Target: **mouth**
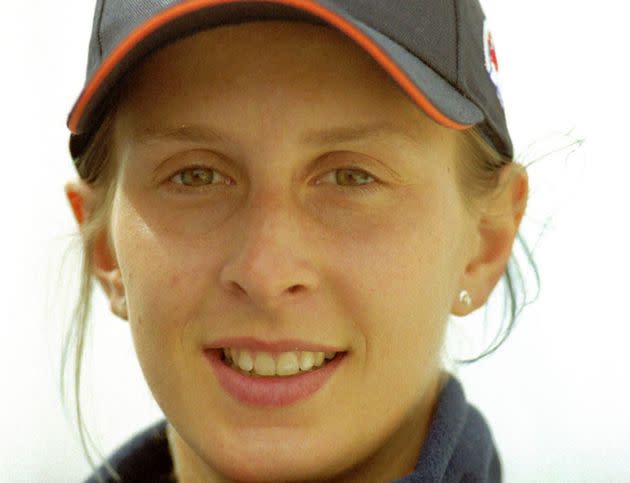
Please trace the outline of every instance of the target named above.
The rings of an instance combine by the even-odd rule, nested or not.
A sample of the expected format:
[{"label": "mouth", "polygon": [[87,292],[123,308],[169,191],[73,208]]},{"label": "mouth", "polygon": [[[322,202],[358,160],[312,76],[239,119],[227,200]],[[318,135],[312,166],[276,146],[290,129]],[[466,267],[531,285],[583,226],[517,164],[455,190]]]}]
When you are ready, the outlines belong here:
[{"label": "mouth", "polygon": [[301,351],[273,353],[240,348],[227,348],[205,349],[205,356],[219,385],[235,400],[248,406],[271,407],[280,407],[290,405],[313,396],[328,384],[329,380],[333,378],[345,364],[347,352],[336,352],[330,353]]},{"label": "mouth", "polygon": [[271,377],[275,376],[286,377],[315,371],[323,367],[333,360],[342,356],[345,352],[321,352],[301,351],[279,352],[252,351],[247,349],[229,348],[222,348],[220,352],[221,362],[244,375],[255,377]]}]

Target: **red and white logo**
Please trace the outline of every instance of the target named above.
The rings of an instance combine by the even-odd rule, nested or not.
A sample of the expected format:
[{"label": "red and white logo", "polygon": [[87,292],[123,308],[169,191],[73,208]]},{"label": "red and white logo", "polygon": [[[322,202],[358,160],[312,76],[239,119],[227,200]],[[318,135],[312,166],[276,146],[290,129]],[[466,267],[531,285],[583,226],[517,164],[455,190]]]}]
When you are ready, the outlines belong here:
[{"label": "red and white logo", "polygon": [[503,102],[501,93],[499,73],[499,66],[497,53],[492,33],[489,28],[488,21],[485,19],[484,24],[483,40],[485,57],[485,66],[488,73],[497,90],[498,99],[503,107]]}]

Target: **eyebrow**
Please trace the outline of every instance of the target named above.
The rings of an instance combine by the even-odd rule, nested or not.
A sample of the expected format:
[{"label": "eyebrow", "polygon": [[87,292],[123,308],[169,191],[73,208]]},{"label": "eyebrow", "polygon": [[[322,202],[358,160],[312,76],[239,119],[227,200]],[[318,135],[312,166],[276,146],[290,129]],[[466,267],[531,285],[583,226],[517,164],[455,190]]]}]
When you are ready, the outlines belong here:
[{"label": "eyebrow", "polygon": [[[388,122],[378,122],[356,126],[348,126],[331,128],[307,132],[300,140],[302,145],[317,146],[328,144],[339,144],[384,135],[395,135],[405,137],[412,143],[419,144],[418,140],[400,127]],[[230,136],[214,128],[208,126],[190,125],[183,125],[178,127],[154,128],[147,128],[136,136],[136,141],[140,144],[150,144],[168,141],[201,143],[230,142],[234,141]]]}]

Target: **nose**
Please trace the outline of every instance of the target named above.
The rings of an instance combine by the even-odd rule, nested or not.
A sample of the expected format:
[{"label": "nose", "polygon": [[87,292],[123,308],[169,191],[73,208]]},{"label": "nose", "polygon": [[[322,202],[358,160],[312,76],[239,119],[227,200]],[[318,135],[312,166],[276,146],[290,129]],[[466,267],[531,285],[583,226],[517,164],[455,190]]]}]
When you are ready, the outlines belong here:
[{"label": "nose", "polygon": [[265,310],[277,309],[283,304],[294,302],[300,294],[305,295],[317,289],[318,285],[318,278],[313,265],[313,261],[308,259],[309,250],[308,243],[304,236],[305,226],[300,220],[300,214],[288,199],[259,196],[251,200],[245,216],[241,218],[233,238],[233,250],[222,268],[220,278],[223,286],[229,294]]}]

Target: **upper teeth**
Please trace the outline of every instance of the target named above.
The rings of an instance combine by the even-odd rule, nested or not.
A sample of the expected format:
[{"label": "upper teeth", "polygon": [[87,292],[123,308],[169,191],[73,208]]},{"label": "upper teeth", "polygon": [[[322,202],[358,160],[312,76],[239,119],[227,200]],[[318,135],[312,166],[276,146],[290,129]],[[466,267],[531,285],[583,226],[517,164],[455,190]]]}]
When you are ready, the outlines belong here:
[{"label": "upper teeth", "polygon": [[301,371],[308,371],[315,367],[319,367],[323,365],[325,359],[329,360],[335,356],[335,352],[309,352],[305,351],[297,352],[285,352],[274,355],[268,352],[259,352],[253,353],[247,349],[225,348],[223,352],[226,358],[243,371],[250,372],[257,375],[264,376],[284,376],[293,375]]}]

